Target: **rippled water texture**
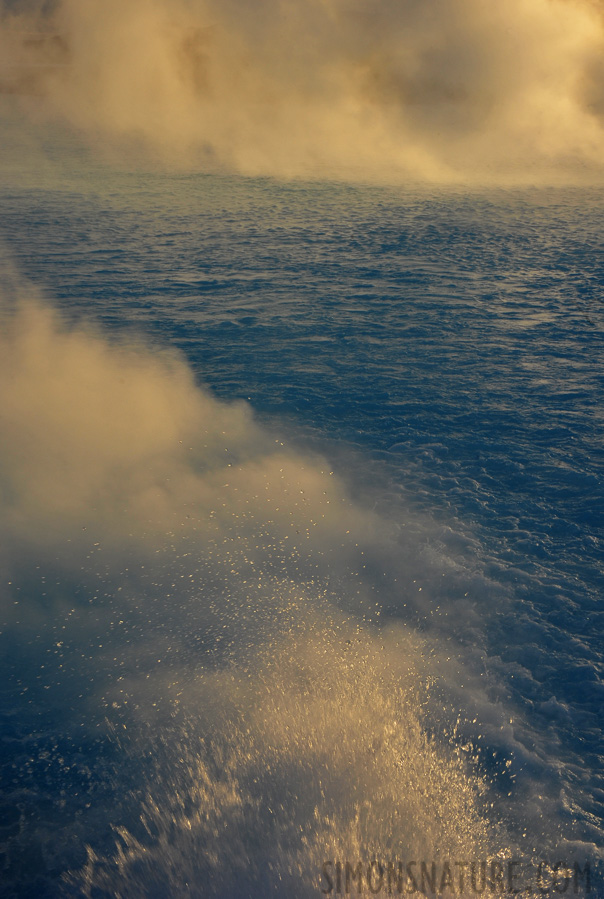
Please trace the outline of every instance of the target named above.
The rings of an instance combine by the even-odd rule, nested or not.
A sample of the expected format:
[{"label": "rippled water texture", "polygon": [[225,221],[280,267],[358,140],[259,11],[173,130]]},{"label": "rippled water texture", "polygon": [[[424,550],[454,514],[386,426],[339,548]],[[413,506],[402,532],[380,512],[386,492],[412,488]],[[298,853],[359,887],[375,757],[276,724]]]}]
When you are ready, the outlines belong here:
[{"label": "rippled water texture", "polygon": [[68,171],[52,142],[36,172],[15,157],[2,187],[3,288],[0,387],[2,674],[2,896],[318,896],[327,885],[322,865],[363,860],[540,859],[592,865],[592,895],[603,895],[597,873],[604,835],[601,726],[602,680],[602,197],[586,189],[471,192],[277,182],[267,179],[119,171],[72,151]]}]

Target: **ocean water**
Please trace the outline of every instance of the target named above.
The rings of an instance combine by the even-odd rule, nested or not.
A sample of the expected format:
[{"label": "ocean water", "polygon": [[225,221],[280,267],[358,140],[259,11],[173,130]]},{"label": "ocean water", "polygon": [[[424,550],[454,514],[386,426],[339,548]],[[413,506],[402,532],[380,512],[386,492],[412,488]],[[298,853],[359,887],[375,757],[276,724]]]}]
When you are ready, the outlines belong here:
[{"label": "ocean water", "polygon": [[486,190],[372,186],[118,168],[50,138],[35,167],[14,152],[1,188],[2,300],[0,447],[2,606],[0,896],[300,897],[389,891],[378,867],[404,861],[406,893],[478,895],[482,862],[487,864],[486,895],[519,888],[523,895],[585,894],[604,896],[601,868],[604,843],[602,578],[604,325],[601,191],[579,188]]}]

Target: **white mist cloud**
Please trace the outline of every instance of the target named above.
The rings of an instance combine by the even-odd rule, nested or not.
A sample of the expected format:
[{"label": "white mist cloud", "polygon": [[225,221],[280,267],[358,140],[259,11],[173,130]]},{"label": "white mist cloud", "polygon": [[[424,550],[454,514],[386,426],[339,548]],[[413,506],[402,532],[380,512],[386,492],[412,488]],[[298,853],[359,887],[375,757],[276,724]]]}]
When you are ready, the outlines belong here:
[{"label": "white mist cloud", "polygon": [[1,486],[4,494],[3,525],[30,537],[55,541],[71,527],[85,523],[96,514],[102,528],[115,531],[123,517],[129,530],[164,526],[162,516],[169,515],[175,504],[184,500],[190,487],[192,500],[200,491],[191,484],[191,434],[204,437],[203,466],[213,471],[227,465],[226,458],[236,459],[244,440],[246,453],[253,453],[256,432],[247,406],[225,407],[195,388],[190,371],[177,356],[158,351],[153,357],[134,342],[108,343],[86,327],[67,328],[50,309],[33,301],[19,306],[0,339],[0,416],[3,439]]},{"label": "white mist cloud", "polygon": [[586,180],[601,177],[604,144],[602,55],[604,32],[602,5],[586,0],[513,0],[501,5],[474,0],[436,0],[430,3],[353,0],[301,0],[295,3],[194,0],[134,0],[126,5],[110,0],[59,0],[46,15],[18,14],[5,5],[0,41],[5,63],[1,71],[5,90],[43,94],[45,115],[67,119],[94,145],[136,158],[141,152],[168,165],[216,166],[252,174],[392,180],[423,178],[445,181]]},{"label": "white mist cloud", "polygon": [[413,572],[412,550],[403,550],[380,517],[353,504],[340,480],[324,459],[302,454],[257,425],[246,402],[221,403],[195,383],[191,370],[179,353],[147,345],[132,335],[110,339],[86,323],[68,324],[39,297],[18,298],[22,289],[15,285],[13,302],[2,305],[3,330],[0,336],[0,530],[5,539],[54,556],[98,540],[118,555],[127,539],[138,552],[164,553],[166,546],[216,546],[216,557],[237,559],[237,564],[301,581],[315,573],[341,579],[365,566],[375,573],[407,564]]}]

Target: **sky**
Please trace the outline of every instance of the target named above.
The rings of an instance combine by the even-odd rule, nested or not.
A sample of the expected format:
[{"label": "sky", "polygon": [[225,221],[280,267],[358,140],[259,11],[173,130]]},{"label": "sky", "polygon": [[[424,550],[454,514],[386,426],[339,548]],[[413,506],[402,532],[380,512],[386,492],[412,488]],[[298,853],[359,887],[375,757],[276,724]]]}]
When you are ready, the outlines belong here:
[{"label": "sky", "polygon": [[440,183],[560,183],[601,181],[604,170],[604,8],[600,0],[384,0],[260,0],[252,5],[242,0],[62,0],[52,4],[3,0],[0,30],[0,83],[4,99],[16,104],[27,119],[68,123],[95,151],[129,162],[290,178],[336,178],[374,182],[426,181]]}]

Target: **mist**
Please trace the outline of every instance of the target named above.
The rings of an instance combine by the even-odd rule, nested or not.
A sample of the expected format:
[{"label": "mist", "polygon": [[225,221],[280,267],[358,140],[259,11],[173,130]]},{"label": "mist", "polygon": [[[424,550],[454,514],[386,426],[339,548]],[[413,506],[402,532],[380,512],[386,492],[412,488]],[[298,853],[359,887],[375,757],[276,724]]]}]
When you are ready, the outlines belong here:
[{"label": "mist", "polygon": [[190,0],[134,0],[126,5],[110,0],[59,0],[51,5],[3,3],[0,39],[0,89],[25,118],[43,127],[50,122],[65,122],[95,151],[126,163],[292,178],[333,178],[380,182],[499,183],[557,183],[601,181],[604,144],[604,28],[601,3],[590,0],[512,0],[504,4],[442,0],[369,3],[365,0],[302,0],[296,3]]}]

